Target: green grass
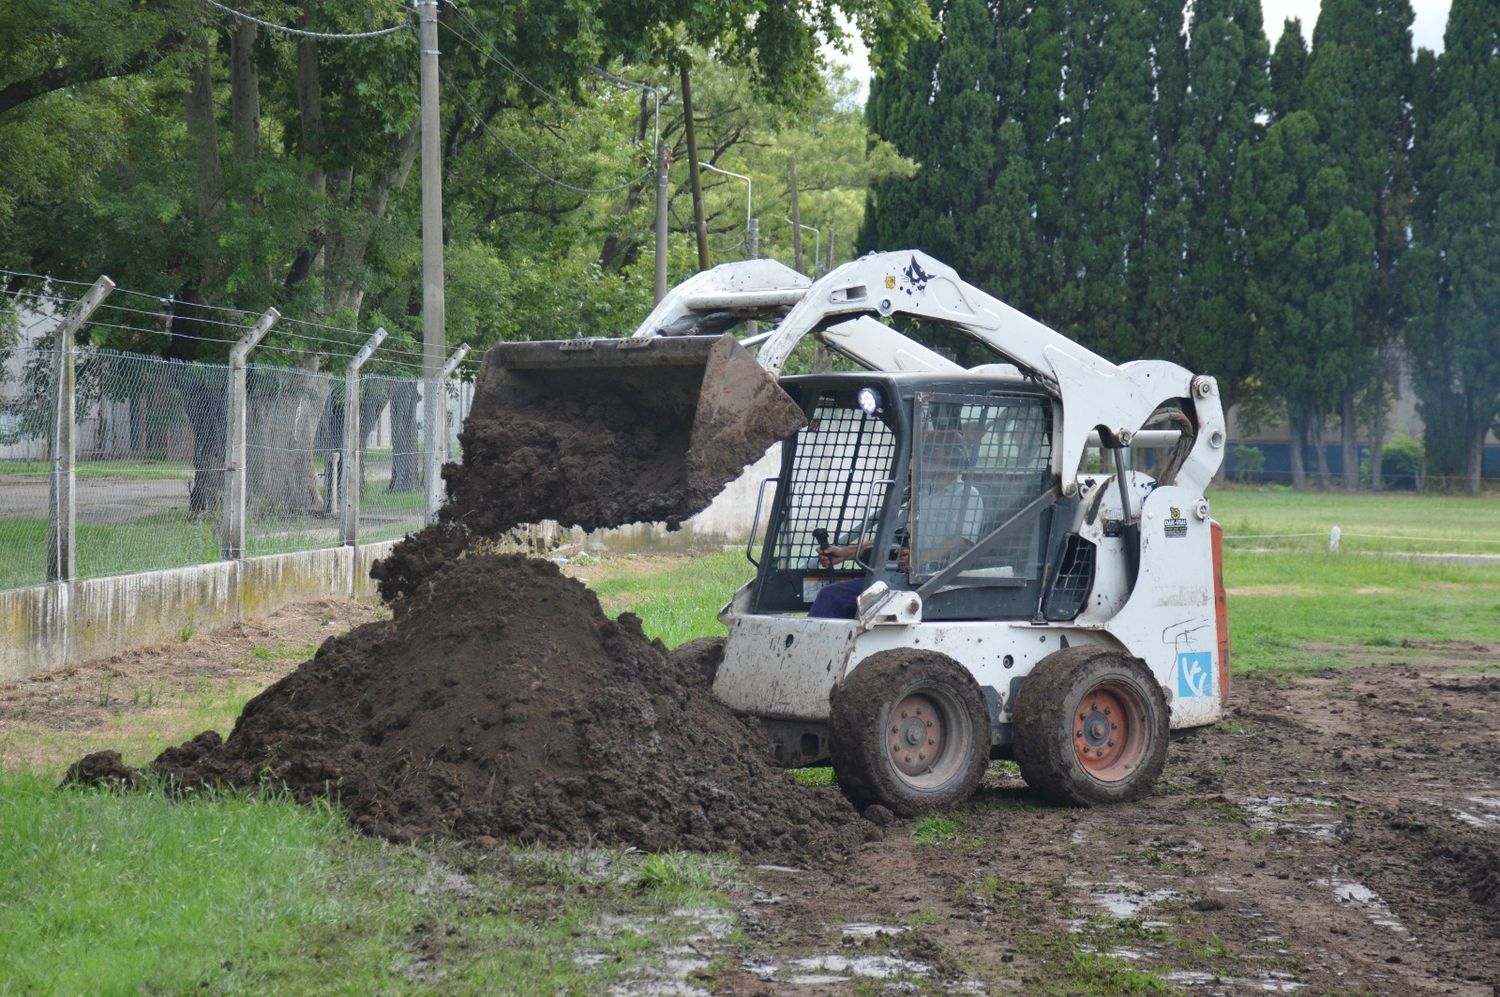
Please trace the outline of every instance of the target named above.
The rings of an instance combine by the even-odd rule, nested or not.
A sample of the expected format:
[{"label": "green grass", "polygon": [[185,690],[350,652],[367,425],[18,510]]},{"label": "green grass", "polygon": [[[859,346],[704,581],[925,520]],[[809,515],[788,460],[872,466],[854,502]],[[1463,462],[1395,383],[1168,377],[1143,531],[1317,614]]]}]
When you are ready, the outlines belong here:
[{"label": "green grass", "polygon": [[1390,556],[1359,557],[1348,553],[1246,552],[1226,551],[1225,580],[1228,589],[1232,668],[1237,672],[1267,669],[1318,670],[1336,664],[1368,661],[1340,650],[1355,644],[1375,648],[1400,647],[1406,639],[1500,641],[1500,565],[1420,561]]},{"label": "green grass", "polygon": [[613,615],[628,610],[641,616],[646,634],[662,640],[669,648],[696,637],[725,634],[725,629],[717,620],[718,612],[740,586],[752,576],[754,570],[741,552],[726,551],[682,562],[665,570],[648,574],[624,573],[599,579],[591,584],[606,611]]},{"label": "green grass", "polygon": [[912,840],[918,845],[931,845],[950,842],[957,837],[964,824],[962,816],[958,814],[949,815],[930,815],[920,820],[911,833]]},{"label": "green grass", "polygon": [[682,908],[723,911],[723,862],[698,856],[498,849],[480,851],[450,844],[395,846],[356,835],[330,807],[303,807],[275,797],[225,797],[174,802],[155,789],[125,795],[102,790],[54,791],[50,779],[0,775],[0,962],[0,993],[256,993],[601,992],[625,970],[649,964],[663,947],[681,943],[696,927],[669,913]]},{"label": "green grass", "polygon": [[[134,461],[102,460],[98,461],[82,460],[75,465],[75,476],[79,478],[122,478],[134,480],[161,480],[190,479],[194,472],[190,463],[173,465]],[[50,476],[52,469],[49,461],[0,461],[0,476],[37,476],[45,478]]]},{"label": "green grass", "polygon": [[[1281,547],[1310,552],[1326,551],[1329,532],[1336,524],[1341,530],[1344,552],[1422,551],[1500,554],[1500,517],[1495,496],[1445,496],[1404,493],[1346,493],[1298,492],[1279,486],[1213,488],[1208,495],[1214,518],[1224,526],[1229,548]],[[1255,539],[1258,535],[1312,533],[1311,537]],[[1381,539],[1360,535],[1379,534]]]}]

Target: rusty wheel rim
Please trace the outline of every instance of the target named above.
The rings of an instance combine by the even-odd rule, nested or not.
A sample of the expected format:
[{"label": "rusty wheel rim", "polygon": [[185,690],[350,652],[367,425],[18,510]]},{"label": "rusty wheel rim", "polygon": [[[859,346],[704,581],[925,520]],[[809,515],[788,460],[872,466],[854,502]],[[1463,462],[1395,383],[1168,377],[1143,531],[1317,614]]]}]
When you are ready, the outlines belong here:
[{"label": "rusty wheel rim", "polygon": [[1132,691],[1115,681],[1103,681],[1084,693],[1073,713],[1072,737],[1076,758],[1092,778],[1107,782],[1119,781],[1133,773],[1144,756],[1147,727],[1144,707]]},{"label": "rusty wheel rim", "polygon": [[931,771],[942,756],[946,745],[947,732],[942,709],[931,697],[922,693],[913,693],[905,697],[892,709],[886,731],[887,751],[894,767],[909,779],[919,777]]}]

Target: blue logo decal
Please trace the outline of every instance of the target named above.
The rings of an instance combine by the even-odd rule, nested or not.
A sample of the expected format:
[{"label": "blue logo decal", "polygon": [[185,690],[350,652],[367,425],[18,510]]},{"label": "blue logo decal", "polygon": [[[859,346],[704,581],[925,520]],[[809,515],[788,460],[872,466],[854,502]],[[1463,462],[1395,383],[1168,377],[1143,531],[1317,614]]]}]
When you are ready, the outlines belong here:
[{"label": "blue logo decal", "polygon": [[1198,697],[1214,695],[1214,681],[1213,654],[1209,650],[1177,653],[1177,668],[1178,674],[1177,693],[1179,697]]}]

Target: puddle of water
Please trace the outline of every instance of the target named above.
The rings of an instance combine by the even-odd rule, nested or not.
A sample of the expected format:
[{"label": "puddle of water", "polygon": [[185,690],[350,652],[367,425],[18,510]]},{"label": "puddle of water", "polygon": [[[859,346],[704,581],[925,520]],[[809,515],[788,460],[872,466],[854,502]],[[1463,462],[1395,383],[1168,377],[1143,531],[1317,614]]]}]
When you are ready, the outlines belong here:
[{"label": "puddle of water", "polygon": [[1184,988],[1213,988],[1209,991],[1214,994],[1238,994],[1250,991],[1274,993],[1291,993],[1306,988],[1306,984],[1299,982],[1289,974],[1278,972],[1270,972],[1258,977],[1222,976],[1211,972],[1192,970],[1181,970],[1162,974],[1161,979],[1170,984]]},{"label": "puddle of water", "polygon": [[1366,915],[1374,924],[1408,936],[1410,933],[1379,895],[1365,885],[1356,881],[1335,879],[1331,880],[1319,880],[1318,885],[1331,887],[1336,900],[1344,904],[1353,904],[1363,908]]},{"label": "puddle of water", "polygon": [[[926,977],[932,974],[931,965],[918,961],[889,955],[851,956],[831,954],[794,959],[787,962],[786,969],[798,974],[834,974],[846,978],[856,976],[872,979],[891,979],[898,976],[911,976]],[[796,975],[788,981],[796,982]]]},{"label": "puddle of water", "polygon": [[[726,912],[712,909],[682,907],[663,914],[643,916],[604,914],[595,922],[598,935],[607,938],[651,924],[680,925],[689,932],[681,942],[663,947],[661,963],[641,968],[633,978],[622,980],[610,987],[609,993],[614,997],[699,997],[710,992],[688,981],[694,974],[707,969],[733,930],[734,917]],[[597,966],[613,957],[601,952],[587,952],[579,955],[576,960],[581,966]]]},{"label": "puddle of water", "polygon": [[1306,796],[1285,797],[1269,796],[1265,797],[1249,797],[1239,800],[1239,806],[1248,813],[1248,823],[1255,829],[1270,832],[1283,828],[1293,832],[1319,838],[1333,838],[1338,822],[1303,819],[1302,815],[1289,811],[1294,807],[1315,807],[1336,809],[1337,805],[1329,800]]},{"label": "puddle of water", "polygon": [[854,939],[859,940],[898,935],[908,932],[909,928],[902,926],[889,926],[871,923],[855,922],[843,926],[842,934],[845,939]]},{"label": "puddle of water", "polygon": [[[1179,894],[1170,889],[1147,890],[1132,882],[1126,881],[1106,883],[1079,882],[1069,880],[1069,885],[1081,887],[1088,891],[1089,899],[1113,917],[1121,919],[1139,918],[1142,913],[1165,901],[1177,898]],[[1154,922],[1151,926],[1163,926],[1167,922]]]}]

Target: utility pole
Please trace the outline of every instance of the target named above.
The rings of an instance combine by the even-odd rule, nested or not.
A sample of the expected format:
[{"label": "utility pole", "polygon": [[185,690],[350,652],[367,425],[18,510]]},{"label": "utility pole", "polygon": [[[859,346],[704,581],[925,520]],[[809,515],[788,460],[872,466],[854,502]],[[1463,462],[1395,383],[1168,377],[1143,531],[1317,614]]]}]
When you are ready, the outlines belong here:
[{"label": "utility pole", "polygon": [[788,159],[788,169],[791,211],[790,221],[793,229],[793,243],[794,269],[799,272],[804,272],[803,263],[803,252],[801,235],[800,204],[795,159]]},{"label": "utility pole", "polygon": [[668,258],[668,216],[669,198],[667,148],[665,143],[658,139],[656,147],[656,193],[655,216],[654,300],[659,303],[667,294]]},{"label": "utility pole", "polygon": [[752,216],[748,222],[748,229],[747,233],[748,245],[748,257],[751,259],[759,259],[759,229],[758,218]]},{"label": "utility pole", "polygon": [[708,270],[711,265],[703,203],[693,108],[692,104],[689,60],[685,54],[680,64],[680,77],[685,119],[685,135],[688,148],[689,168],[699,266],[699,270]]},{"label": "utility pole", "polygon": [[424,437],[426,520],[432,522],[442,498],[441,466],[444,442],[435,435],[441,429],[442,374],[446,353],[442,215],[437,0],[415,0],[419,26],[422,214]]},{"label": "utility pole", "polygon": [[836,229],[830,226],[830,237],[829,250],[826,259],[826,266],[825,273],[831,272],[835,265],[835,253]]}]

